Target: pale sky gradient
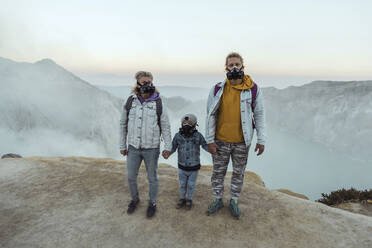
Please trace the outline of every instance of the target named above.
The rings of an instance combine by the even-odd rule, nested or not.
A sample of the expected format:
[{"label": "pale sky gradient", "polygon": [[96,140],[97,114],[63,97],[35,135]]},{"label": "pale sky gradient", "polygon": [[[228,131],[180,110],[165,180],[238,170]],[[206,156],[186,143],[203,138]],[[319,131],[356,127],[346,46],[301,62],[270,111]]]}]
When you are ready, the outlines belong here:
[{"label": "pale sky gradient", "polygon": [[44,58],[50,58],[60,65],[93,83],[114,84],[128,84],[135,71],[142,69],[152,71],[160,84],[188,84],[199,87],[206,80],[217,80],[224,77],[224,58],[230,51],[239,51],[245,59],[246,71],[263,85],[281,87],[299,84],[318,79],[347,80],[359,80],[372,79],[372,1],[367,0],[343,1],[321,0],[307,1],[303,0],[253,1],[96,1],[66,0],[62,1],[42,0],[27,1],[11,0],[0,0],[0,56],[18,61],[34,62]]}]

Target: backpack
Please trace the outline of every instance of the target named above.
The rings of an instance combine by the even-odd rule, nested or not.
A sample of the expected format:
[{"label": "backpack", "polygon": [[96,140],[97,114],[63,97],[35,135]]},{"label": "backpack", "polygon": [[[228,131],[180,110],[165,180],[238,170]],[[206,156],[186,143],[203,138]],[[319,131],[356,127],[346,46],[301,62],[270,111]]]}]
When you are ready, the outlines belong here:
[{"label": "backpack", "polygon": [[[257,91],[257,87],[258,87],[256,83],[254,83],[254,85],[251,89],[252,99],[251,103],[252,113],[253,113],[255,101],[256,101]],[[217,92],[222,88],[218,85],[222,82],[220,82],[216,84],[214,88],[214,96],[216,96]],[[252,120],[252,125],[254,129],[255,127],[255,123],[253,118]]]},{"label": "backpack", "polygon": [[[156,104],[157,121],[161,134],[161,121],[160,123],[162,112],[162,101],[160,97],[155,100]],[[128,128],[129,113],[132,106],[133,101],[135,97],[136,96],[133,95],[129,96],[125,105],[125,108],[127,112],[127,126]]]}]

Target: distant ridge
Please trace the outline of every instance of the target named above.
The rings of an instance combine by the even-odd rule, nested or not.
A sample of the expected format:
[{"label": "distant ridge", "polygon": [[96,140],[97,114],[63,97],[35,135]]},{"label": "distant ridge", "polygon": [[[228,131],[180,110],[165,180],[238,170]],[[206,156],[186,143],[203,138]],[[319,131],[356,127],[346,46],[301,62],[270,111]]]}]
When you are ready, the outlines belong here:
[{"label": "distant ridge", "polygon": [[278,126],[282,129],[286,130],[301,137],[325,144],[329,147],[340,151],[357,158],[365,160],[372,160],[372,155],[369,148],[372,147],[372,130],[371,126],[372,120],[372,80],[360,81],[327,81],[319,80],[300,86],[292,86],[284,89],[268,88],[264,89],[265,104],[267,111],[267,118],[269,122]]}]

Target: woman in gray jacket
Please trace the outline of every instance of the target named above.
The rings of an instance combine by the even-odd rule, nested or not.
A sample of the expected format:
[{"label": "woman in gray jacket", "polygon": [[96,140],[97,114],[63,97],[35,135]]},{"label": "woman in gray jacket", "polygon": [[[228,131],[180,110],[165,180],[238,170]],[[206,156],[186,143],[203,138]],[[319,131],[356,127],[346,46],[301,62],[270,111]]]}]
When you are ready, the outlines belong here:
[{"label": "woman in gray jacket", "polygon": [[142,161],[145,163],[149,185],[149,204],[147,210],[147,217],[153,217],[156,211],[156,204],[158,189],[158,178],[157,174],[158,160],[160,152],[160,137],[162,136],[165,143],[165,149],[163,152],[163,156],[169,155],[171,148],[171,136],[169,119],[165,107],[162,103],[162,99],[153,84],[153,77],[150,72],[142,71],[138,71],[135,76],[137,82],[132,92],[133,94],[129,96],[124,106],[120,122],[120,152],[123,156],[127,156],[127,178],[132,200],[129,202],[127,213],[130,214],[134,212],[140,200],[138,193],[138,185],[137,180],[139,168]]}]

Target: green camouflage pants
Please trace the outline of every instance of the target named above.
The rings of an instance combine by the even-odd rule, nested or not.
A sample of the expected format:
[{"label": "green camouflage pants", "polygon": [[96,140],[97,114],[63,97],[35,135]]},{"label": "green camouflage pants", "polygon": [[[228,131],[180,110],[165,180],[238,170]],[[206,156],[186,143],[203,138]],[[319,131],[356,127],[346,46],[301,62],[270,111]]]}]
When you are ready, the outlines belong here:
[{"label": "green camouflage pants", "polygon": [[244,142],[240,143],[229,143],[218,140],[216,140],[216,143],[219,147],[214,155],[212,155],[213,161],[213,173],[211,178],[213,195],[217,198],[222,198],[224,193],[224,180],[228,166],[229,160],[231,155],[232,161],[233,171],[231,179],[231,199],[238,199],[242,188],[244,179],[246,164],[247,164],[248,154],[250,146],[247,147]]}]

